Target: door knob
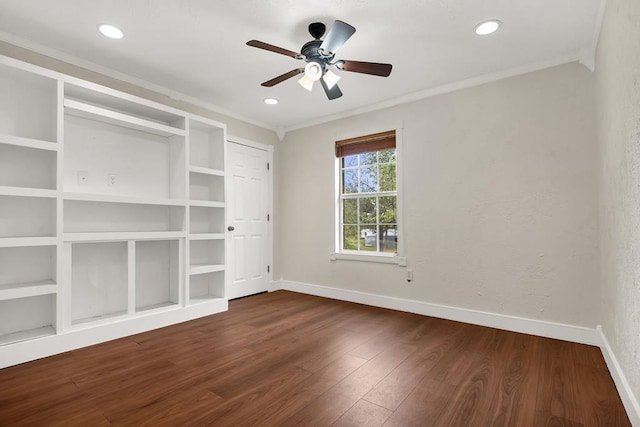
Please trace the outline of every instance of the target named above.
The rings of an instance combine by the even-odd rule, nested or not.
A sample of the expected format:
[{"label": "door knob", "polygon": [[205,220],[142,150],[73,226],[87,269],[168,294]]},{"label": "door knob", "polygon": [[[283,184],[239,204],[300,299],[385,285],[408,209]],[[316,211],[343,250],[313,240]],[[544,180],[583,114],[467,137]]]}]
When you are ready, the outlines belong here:
[{"label": "door knob", "polygon": [[230,225],[227,229],[229,230],[227,231],[234,231],[235,229],[236,228]]}]

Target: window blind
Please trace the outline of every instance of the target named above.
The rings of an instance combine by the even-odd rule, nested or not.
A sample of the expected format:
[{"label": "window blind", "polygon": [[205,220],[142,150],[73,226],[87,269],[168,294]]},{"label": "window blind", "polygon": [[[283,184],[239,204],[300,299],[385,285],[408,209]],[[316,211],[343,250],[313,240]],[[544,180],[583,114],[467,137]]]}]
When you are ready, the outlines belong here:
[{"label": "window blind", "polygon": [[395,148],[396,146],[396,135],[395,130],[383,132],[347,139],[336,141],[335,145],[336,157],[340,158],[347,156]]}]

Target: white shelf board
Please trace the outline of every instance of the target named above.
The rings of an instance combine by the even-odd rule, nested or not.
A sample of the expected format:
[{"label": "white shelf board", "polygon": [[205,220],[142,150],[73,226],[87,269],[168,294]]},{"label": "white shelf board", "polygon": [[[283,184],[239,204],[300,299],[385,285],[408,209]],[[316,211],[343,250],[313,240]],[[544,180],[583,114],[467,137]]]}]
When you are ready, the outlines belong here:
[{"label": "white shelf board", "polygon": [[64,192],[63,196],[65,200],[100,202],[137,204],[158,205],[171,206],[185,206],[186,201],[178,199],[149,198],[102,194],[86,193]]},{"label": "white shelf board", "polygon": [[147,306],[136,307],[135,312],[138,313],[147,313],[159,311],[165,311],[169,308],[178,308],[181,306],[177,303],[168,301],[166,302],[160,303]]},{"label": "white shelf board", "polygon": [[181,231],[136,232],[99,232],[63,233],[63,240],[67,242],[105,241],[147,240],[166,240],[177,239],[186,237],[186,233]]},{"label": "white shelf board", "polygon": [[217,272],[224,271],[225,267],[224,265],[212,264],[200,264],[196,265],[190,265],[189,271],[189,275],[196,275]]},{"label": "white shelf board", "polygon": [[55,246],[57,243],[57,237],[6,237],[4,238],[0,238],[0,247],[18,247],[41,246]]},{"label": "white shelf board", "polygon": [[84,325],[96,322],[110,321],[114,319],[126,316],[128,314],[126,310],[121,311],[109,313],[103,315],[86,318],[72,320],[72,326]]},{"label": "white shelf board", "polygon": [[189,172],[208,175],[217,176],[221,176],[222,178],[225,174],[223,170],[209,168],[190,165],[189,168]]},{"label": "white shelf board", "polygon": [[192,200],[191,200],[189,202],[190,206],[201,207],[224,208],[225,206],[225,202],[215,201]]},{"label": "white shelf board", "polygon": [[0,335],[0,346],[10,344],[42,337],[46,336],[55,335],[55,329],[51,326],[46,326],[44,327],[23,331],[22,331],[4,335]]},{"label": "white shelf board", "polygon": [[224,240],[225,238],[225,234],[223,233],[196,233],[192,234],[188,235],[189,240]]},{"label": "white shelf board", "polygon": [[58,151],[58,144],[53,142],[45,141],[34,139],[15,136],[12,135],[0,134],[0,143],[12,145],[22,147],[32,148],[51,151]]},{"label": "white shelf board", "polygon": [[23,187],[4,186],[0,186],[0,195],[9,196],[37,197],[49,198],[53,198],[57,197],[57,190]]},{"label": "white shelf board", "polygon": [[226,299],[225,298],[210,296],[201,296],[197,297],[193,297],[189,299],[189,305],[191,305],[209,302],[216,301],[223,301]]},{"label": "white shelf board", "polygon": [[44,280],[35,282],[11,284],[0,285],[0,300],[6,300],[43,295],[54,294],[57,292],[57,288],[56,283],[52,280]]},{"label": "white shelf board", "polygon": [[186,136],[185,130],[166,125],[152,121],[103,108],[71,99],[64,99],[65,112],[75,116],[101,121],[109,124],[113,124],[165,137],[175,135]]}]

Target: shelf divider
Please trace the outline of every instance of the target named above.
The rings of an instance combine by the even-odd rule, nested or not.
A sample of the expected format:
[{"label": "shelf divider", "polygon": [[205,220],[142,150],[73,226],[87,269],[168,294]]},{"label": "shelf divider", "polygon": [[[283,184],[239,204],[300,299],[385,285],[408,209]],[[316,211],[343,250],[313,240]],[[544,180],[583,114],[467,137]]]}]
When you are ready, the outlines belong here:
[{"label": "shelf divider", "polygon": [[63,240],[67,242],[108,241],[148,240],[169,240],[182,238],[186,237],[186,233],[182,231],[159,231],[157,232],[86,232],[64,233],[63,236]]},{"label": "shelf divider", "polygon": [[4,186],[0,186],[0,195],[9,196],[35,197],[50,198],[57,198],[57,190],[49,189],[45,189],[25,187]]},{"label": "shelf divider", "polygon": [[204,264],[202,265],[191,265],[189,269],[189,275],[196,275],[210,273],[224,271],[226,266],[219,264]]},{"label": "shelf divider", "polygon": [[226,173],[222,170],[216,169],[197,166],[190,165],[189,168],[189,172],[203,174],[208,175],[219,176],[223,177]]},{"label": "shelf divider", "polygon": [[150,198],[126,196],[102,194],[67,192],[63,192],[64,200],[97,202],[119,203],[138,204],[156,205],[175,206],[183,206],[186,204],[186,200],[157,198]]},{"label": "shelf divider", "polygon": [[57,293],[57,286],[53,280],[44,280],[35,282],[23,283],[0,285],[0,300],[6,300],[43,295],[53,294]]},{"label": "shelf divider", "polygon": [[10,135],[4,134],[0,134],[0,143],[22,147],[39,149],[43,150],[54,151],[58,151],[58,144],[53,142],[34,139],[21,137]]}]

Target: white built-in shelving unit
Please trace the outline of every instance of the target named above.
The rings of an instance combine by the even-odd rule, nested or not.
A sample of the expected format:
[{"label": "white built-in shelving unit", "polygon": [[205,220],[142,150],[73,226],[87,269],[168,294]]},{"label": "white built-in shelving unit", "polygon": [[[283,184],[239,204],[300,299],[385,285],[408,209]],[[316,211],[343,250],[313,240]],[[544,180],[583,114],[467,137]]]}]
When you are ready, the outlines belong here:
[{"label": "white built-in shelving unit", "polygon": [[0,167],[0,368],[52,353],[218,312],[227,309],[225,269],[226,256],[225,183],[226,125],[115,90],[0,56]]},{"label": "white built-in shelving unit", "polygon": [[225,189],[225,145],[218,142],[225,139],[224,130],[214,123],[203,120],[189,119],[188,124],[188,182],[189,226],[187,240],[188,273],[186,291],[186,299],[191,304],[226,298],[225,264]]}]

